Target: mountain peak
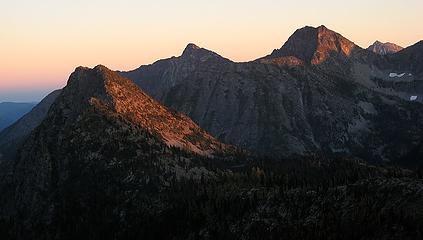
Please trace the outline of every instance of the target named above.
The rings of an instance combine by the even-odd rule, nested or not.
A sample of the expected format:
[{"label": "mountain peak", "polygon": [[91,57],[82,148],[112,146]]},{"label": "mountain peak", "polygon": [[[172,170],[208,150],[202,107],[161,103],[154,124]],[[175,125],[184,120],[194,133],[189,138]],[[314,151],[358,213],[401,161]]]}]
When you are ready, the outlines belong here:
[{"label": "mountain peak", "polygon": [[384,55],[395,53],[400,51],[404,48],[393,43],[387,42],[384,43],[377,40],[372,44],[372,45],[367,48],[367,50],[371,51],[377,54]]},{"label": "mountain peak", "polygon": [[189,60],[194,60],[202,62],[209,61],[209,60],[216,61],[229,61],[228,59],[224,58],[216,53],[210,50],[203,48],[200,47],[195,44],[191,43],[189,43],[184,50],[181,56],[184,59]]},{"label": "mountain peak", "polygon": [[193,43],[189,43],[189,45],[188,43],[185,49],[186,50],[193,50],[200,49],[200,47]]},{"label": "mountain peak", "polygon": [[[112,71],[103,65],[98,65],[93,68],[92,69],[88,67],[82,66],[77,67],[73,73],[72,72],[70,79],[68,80],[75,81],[101,80],[105,81],[106,80],[108,76],[106,76],[112,72]],[[91,74],[91,77],[88,77],[89,74]],[[74,77],[71,76],[75,75],[74,76]]]},{"label": "mountain peak", "polygon": [[274,50],[272,54],[266,57],[266,59],[285,58],[294,58],[303,63],[315,65],[323,63],[331,56],[336,56],[345,58],[350,56],[352,52],[357,46],[352,42],[345,38],[341,35],[329,29],[326,26],[322,25],[316,28],[308,26],[302,28],[295,31],[293,35],[291,35],[285,44],[280,49]]},{"label": "mountain peak", "polygon": [[94,67],[94,69],[95,71],[100,72],[110,72],[112,71],[105,66],[100,64]]},{"label": "mountain peak", "polygon": [[205,50],[201,48],[200,47],[193,43],[189,43],[185,48],[182,54],[184,56],[190,55],[198,51]]},{"label": "mountain peak", "polygon": [[320,26],[316,28],[320,31],[330,30],[324,25],[320,25]]},{"label": "mountain peak", "polygon": [[66,101],[69,101],[70,107],[74,106],[80,110],[83,110],[88,104],[90,98],[96,98],[101,99],[104,101],[107,99],[106,82],[108,78],[107,74],[110,70],[100,64],[93,69],[86,67],[81,66],[76,68],[69,78],[67,85],[63,90],[62,95]]}]

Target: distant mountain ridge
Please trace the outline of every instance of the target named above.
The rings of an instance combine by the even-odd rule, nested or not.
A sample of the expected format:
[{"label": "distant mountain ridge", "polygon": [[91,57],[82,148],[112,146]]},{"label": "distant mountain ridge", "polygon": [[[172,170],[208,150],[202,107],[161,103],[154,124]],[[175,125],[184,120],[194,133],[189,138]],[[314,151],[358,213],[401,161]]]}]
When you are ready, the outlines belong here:
[{"label": "distant mountain ridge", "polygon": [[379,41],[375,41],[375,42],[366,49],[380,55],[386,55],[396,53],[400,51],[405,48],[389,42],[383,43]]},{"label": "distant mountain ridge", "polygon": [[17,150],[20,145],[25,139],[42,121],[46,116],[49,109],[51,105],[59,94],[61,90],[56,90],[49,94],[29,112],[26,114],[16,122],[2,131],[0,131],[0,161],[3,159],[9,160],[15,156]]},{"label": "distant mountain ridge", "polygon": [[0,131],[14,123],[17,120],[32,109],[36,104],[37,103],[27,103],[5,102],[1,102],[0,105]]}]

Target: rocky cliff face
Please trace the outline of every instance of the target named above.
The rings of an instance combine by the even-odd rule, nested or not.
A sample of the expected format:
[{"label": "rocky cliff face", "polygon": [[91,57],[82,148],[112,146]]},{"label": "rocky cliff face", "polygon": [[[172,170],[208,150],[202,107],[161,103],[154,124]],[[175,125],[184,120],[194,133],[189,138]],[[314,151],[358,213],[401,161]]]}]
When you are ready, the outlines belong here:
[{"label": "rocky cliff face", "polygon": [[[215,53],[189,44],[181,56],[159,61],[151,65],[143,66],[133,71],[119,73],[131,79],[152,96],[165,105],[185,113],[202,127],[221,140],[263,154],[281,156],[322,151],[326,153],[358,156],[374,160],[392,160],[400,157],[415,146],[421,132],[422,105],[409,101],[413,93],[394,84],[389,76],[392,67],[387,59],[360,48],[339,34],[322,26],[318,28],[306,27],[295,32],[281,49],[274,51],[271,55],[253,62],[237,63],[221,57]],[[393,141],[392,136],[400,136]]]},{"label": "rocky cliff face", "polygon": [[370,46],[366,49],[380,55],[386,55],[395,53],[400,51],[404,48],[392,43],[389,42],[383,43],[379,41],[377,41]]}]

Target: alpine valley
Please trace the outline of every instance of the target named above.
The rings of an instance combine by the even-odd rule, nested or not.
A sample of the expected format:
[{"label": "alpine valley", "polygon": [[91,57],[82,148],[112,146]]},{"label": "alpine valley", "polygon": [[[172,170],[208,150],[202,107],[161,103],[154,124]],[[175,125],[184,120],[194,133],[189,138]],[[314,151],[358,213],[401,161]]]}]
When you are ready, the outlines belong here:
[{"label": "alpine valley", "polygon": [[423,232],[423,41],[403,49],[396,45],[377,42],[367,49],[363,49],[341,35],[323,26],[299,28],[279,49],[251,62],[234,62],[211,51],[192,44],[187,45],[181,56],[164,59],[131,71],[113,71],[102,65],[93,68],[79,67],[71,74],[65,87],[50,94],[29,112],[13,124],[0,132],[0,239],[422,239]]}]

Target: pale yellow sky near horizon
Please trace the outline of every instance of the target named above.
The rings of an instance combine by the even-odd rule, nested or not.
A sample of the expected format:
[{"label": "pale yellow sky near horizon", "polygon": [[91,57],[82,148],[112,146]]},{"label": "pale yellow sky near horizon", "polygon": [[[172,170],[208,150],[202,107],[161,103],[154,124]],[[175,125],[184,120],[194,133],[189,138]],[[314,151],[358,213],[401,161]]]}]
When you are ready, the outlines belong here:
[{"label": "pale yellow sky near horizon", "polygon": [[325,25],[329,28],[340,33],[362,47],[366,47],[376,40],[393,42],[406,47],[423,39],[422,14],[423,0],[381,0],[367,1],[361,0],[345,3],[333,0],[312,1],[308,0],[286,1],[264,0],[227,0],[203,1],[185,0],[175,1],[165,0],[147,1],[123,0],[118,2],[110,0],[59,0],[0,0],[0,55],[0,101],[20,101],[39,100],[49,91],[64,86],[70,73],[79,65],[92,67],[98,64],[102,64],[112,69],[129,70],[144,64],[149,64],[159,59],[180,55],[186,45],[191,42],[216,52],[234,61],[247,61],[261,57],[280,47],[295,30],[306,25],[314,26]]}]

